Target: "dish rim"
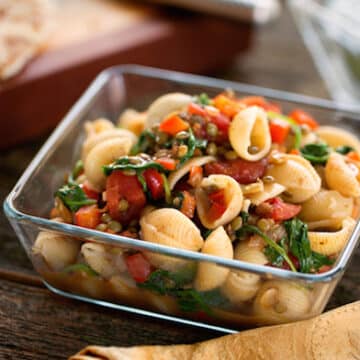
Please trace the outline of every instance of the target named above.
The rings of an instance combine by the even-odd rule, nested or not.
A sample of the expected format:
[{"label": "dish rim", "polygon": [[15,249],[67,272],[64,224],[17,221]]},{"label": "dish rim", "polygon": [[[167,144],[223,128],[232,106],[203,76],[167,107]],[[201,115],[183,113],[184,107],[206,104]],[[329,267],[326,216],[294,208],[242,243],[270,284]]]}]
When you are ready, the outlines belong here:
[{"label": "dish rim", "polygon": [[112,245],[123,246],[127,248],[150,251],[195,261],[203,261],[234,269],[241,270],[262,275],[268,278],[274,277],[286,280],[296,280],[311,283],[329,282],[340,277],[343,273],[357,245],[360,234],[360,221],[358,220],[354,230],[347,244],[338,258],[337,263],[330,271],[319,274],[308,274],[262,265],[258,265],[236,260],[224,258],[147,242],[143,240],[129,238],[80,227],[72,224],[58,223],[48,219],[24,213],[15,207],[14,201],[39,165],[47,156],[52,148],[56,150],[57,145],[61,143],[63,133],[91,106],[92,102],[111,77],[127,74],[142,76],[150,78],[156,78],[186,85],[207,86],[221,90],[229,88],[240,92],[268,97],[281,101],[295,102],[300,105],[311,106],[330,111],[339,111],[357,116],[360,122],[360,106],[352,105],[344,105],[328,100],[304,95],[225,80],[221,80],[203,76],[136,65],[120,65],[105,69],[99,74],[55,129],[37,153],[4,201],[4,211],[9,220],[21,223],[36,225],[42,229],[58,231],[70,235]]}]

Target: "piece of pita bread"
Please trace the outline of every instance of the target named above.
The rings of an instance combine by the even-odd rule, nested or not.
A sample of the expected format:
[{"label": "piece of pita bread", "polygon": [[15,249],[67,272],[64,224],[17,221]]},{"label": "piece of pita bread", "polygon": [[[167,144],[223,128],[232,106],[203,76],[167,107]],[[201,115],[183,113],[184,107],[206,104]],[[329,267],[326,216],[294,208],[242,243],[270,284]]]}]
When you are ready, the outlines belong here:
[{"label": "piece of pita bread", "polygon": [[34,55],[38,53],[42,46],[44,41],[49,33],[51,26],[51,17],[52,5],[51,0],[0,0],[0,80],[5,80],[17,74]]}]

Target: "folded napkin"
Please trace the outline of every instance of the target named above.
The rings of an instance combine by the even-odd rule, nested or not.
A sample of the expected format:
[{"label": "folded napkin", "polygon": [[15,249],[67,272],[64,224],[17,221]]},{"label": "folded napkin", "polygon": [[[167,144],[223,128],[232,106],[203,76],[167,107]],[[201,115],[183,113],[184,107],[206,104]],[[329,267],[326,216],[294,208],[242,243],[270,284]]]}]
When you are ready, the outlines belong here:
[{"label": "folded napkin", "polygon": [[143,360],[208,360],[213,359],[230,360],[279,360],[283,359],[290,360],[360,360],[360,301],[358,301],[325,313],[312,319],[288,324],[260,328],[222,337],[208,341],[189,345],[157,346],[139,346],[127,348],[117,347],[88,346],[68,360],[125,360],[130,359]]}]

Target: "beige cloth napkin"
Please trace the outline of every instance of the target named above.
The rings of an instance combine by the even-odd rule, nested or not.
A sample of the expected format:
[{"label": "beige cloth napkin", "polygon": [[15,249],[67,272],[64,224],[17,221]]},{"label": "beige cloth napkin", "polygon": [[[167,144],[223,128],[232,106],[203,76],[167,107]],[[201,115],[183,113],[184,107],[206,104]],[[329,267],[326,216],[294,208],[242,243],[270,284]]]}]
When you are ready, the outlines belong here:
[{"label": "beige cloth napkin", "polygon": [[288,324],[260,328],[222,337],[208,341],[190,345],[156,346],[139,346],[127,348],[117,347],[88,346],[68,360],[125,360],[129,359],[144,360],[222,360],[335,360],[360,360],[360,301],[358,301],[325,313],[312,319]]}]

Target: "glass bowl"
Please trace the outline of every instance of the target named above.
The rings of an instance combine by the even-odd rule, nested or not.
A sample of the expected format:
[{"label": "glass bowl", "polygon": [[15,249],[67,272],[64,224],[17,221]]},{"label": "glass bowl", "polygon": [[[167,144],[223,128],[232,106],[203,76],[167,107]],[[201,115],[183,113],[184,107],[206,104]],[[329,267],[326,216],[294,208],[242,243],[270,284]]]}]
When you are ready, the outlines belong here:
[{"label": "glass bowl", "polygon": [[360,4],[359,0],[290,0],[289,5],[303,38],[332,97],[338,101],[356,104],[360,105],[360,22],[359,18]]},{"label": "glass bowl", "polygon": [[[280,323],[312,317],[322,312],[342,275],[357,244],[360,230],[359,222],[331,271],[320,274],[305,274],[187,251],[49,220],[48,216],[53,204],[54,191],[64,182],[64,174],[69,173],[79,156],[84,135],[83,126],[85,121],[103,117],[116,121],[121,111],[128,107],[143,110],[159,95],[169,92],[177,91],[193,94],[205,92],[212,96],[230,87],[239,97],[251,94],[264,96],[280,104],[286,112],[297,106],[313,114],[319,122],[343,127],[357,134],[360,117],[352,108],[340,108],[330,101],[204,77],[131,65],[109,68],[100,74],[57,127],[26,170],[4,203],[5,212],[34,266],[48,288],[61,295],[109,307],[229,332],[233,332],[241,328]],[[83,241],[102,244],[114,255],[137,251],[150,252],[188,260],[189,270],[193,270],[200,261],[237,271],[238,275],[242,277],[247,295],[234,304],[218,290],[201,294],[200,301],[189,286],[180,294],[174,291],[171,295],[139,287],[120,264],[116,275],[102,276],[78,265],[72,265],[54,270],[33,247],[40,233],[52,237],[70,236],[72,248],[79,249]],[[288,307],[274,310],[272,297],[259,297],[258,287],[272,284],[280,295],[288,300]],[[60,247],[52,250],[58,259],[64,259]]]}]

